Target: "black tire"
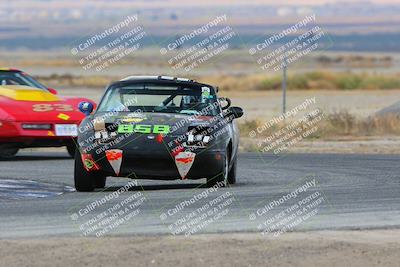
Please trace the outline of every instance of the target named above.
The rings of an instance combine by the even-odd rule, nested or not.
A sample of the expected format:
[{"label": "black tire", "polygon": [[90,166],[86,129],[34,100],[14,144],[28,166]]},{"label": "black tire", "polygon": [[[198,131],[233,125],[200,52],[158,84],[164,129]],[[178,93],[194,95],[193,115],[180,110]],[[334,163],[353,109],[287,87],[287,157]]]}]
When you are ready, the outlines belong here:
[{"label": "black tire", "polygon": [[225,153],[225,158],[221,173],[213,177],[207,177],[207,187],[212,187],[216,185],[218,183],[222,183],[222,186],[220,187],[224,187],[227,186],[228,180],[228,168],[229,166],[227,153]]},{"label": "black tire", "polygon": [[75,157],[75,155],[77,148],[75,142],[73,142],[69,143],[66,147],[66,148],[70,156],[73,158]]},{"label": "black tire", "polygon": [[94,180],[94,184],[95,188],[105,188],[106,184],[106,177],[99,174],[97,175],[96,176]]},{"label": "black tire", "polygon": [[228,184],[235,184],[236,182],[237,165],[237,159],[236,157],[231,168],[228,174]]},{"label": "black tire", "polygon": [[75,160],[74,179],[75,187],[77,191],[82,192],[92,192],[95,188],[95,176],[91,173],[87,172],[83,165],[80,153],[81,152],[77,149],[75,153]]},{"label": "black tire", "polygon": [[0,146],[0,159],[10,159],[15,157],[19,150],[19,148],[18,147],[14,147],[5,145],[4,147],[2,146]]}]

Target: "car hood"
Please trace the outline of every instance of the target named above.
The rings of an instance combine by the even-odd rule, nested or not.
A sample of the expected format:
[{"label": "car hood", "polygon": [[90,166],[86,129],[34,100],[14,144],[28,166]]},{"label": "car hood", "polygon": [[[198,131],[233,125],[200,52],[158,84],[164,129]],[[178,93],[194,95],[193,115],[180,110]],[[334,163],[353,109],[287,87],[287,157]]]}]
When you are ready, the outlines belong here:
[{"label": "car hood", "polygon": [[171,128],[171,134],[183,134],[187,132],[189,126],[193,126],[200,125],[208,126],[211,124],[213,116],[205,116],[182,114],[158,113],[153,113],[149,112],[143,113],[139,113],[119,112],[115,114],[107,113],[98,113],[94,116],[94,120],[104,120],[105,123],[115,123],[120,124],[131,123],[153,125],[169,125]]},{"label": "car hood", "polygon": [[51,94],[51,93],[44,90],[26,86],[16,85],[7,85],[3,86],[0,86],[0,96],[6,97],[12,100],[17,101],[29,101],[33,102],[42,101],[42,102],[57,101],[61,100],[58,96]]},{"label": "car hood", "polygon": [[56,95],[50,93],[40,89],[24,86],[6,85],[8,86],[0,86],[0,120],[31,122],[55,122],[60,121],[65,123],[72,122],[79,122],[85,117],[78,109],[79,102],[88,100],[83,98],[66,98]]}]

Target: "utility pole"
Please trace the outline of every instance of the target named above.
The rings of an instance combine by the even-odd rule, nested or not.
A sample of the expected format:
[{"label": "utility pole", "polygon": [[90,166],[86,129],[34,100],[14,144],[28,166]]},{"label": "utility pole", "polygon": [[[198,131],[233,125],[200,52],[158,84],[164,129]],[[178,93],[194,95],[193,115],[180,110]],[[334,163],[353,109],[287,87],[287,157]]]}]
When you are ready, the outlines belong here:
[{"label": "utility pole", "polygon": [[285,53],[282,65],[283,65],[283,71],[282,88],[282,95],[283,99],[282,114],[285,114],[286,112],[286,98],[287,80],[287,58],[286,51]]}]

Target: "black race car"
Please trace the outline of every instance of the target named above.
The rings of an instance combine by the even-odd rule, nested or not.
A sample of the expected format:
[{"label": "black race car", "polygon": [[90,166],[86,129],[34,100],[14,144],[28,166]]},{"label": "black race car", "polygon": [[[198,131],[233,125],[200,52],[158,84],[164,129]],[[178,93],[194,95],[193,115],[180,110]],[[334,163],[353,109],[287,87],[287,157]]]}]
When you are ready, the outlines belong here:
[{"label": "black race car", "polygon": [[230,100],[226,98],[217,98],[217,88],[188,79],[163,76],[132,76],[109,85],[97,109],[92,115],[93,105],[87,101],[79,104],[80,110],[87,115],[78,128],[78,149],[75,156],[75,186],[78,191],[92,191],[96,188],[104,188],[107,176],[126,177],[137,179],[197,179],[206,178],[208,186],[232,184],[236,183],[236,173],[239,133],[234,120],[244,115],[240,107],[230,107]]}]

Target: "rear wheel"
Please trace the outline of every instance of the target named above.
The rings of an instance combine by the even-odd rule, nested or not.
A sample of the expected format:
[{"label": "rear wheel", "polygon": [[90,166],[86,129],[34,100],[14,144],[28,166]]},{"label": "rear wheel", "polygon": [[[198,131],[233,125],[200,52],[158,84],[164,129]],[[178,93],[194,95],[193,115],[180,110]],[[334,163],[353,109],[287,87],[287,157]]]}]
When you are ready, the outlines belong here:
[{"label": "rear wheel", "polygon": [[219,187],[224,187],[227,185],[228,181],[228,171],[229,165],[227,153],[225,153],[225,158],[222,170],[222,172],[217,175],[213,177],[207,177],[207,187],[212,187],[218,184],[221,186]]},{"label": "rear wheel", "polygon": [[100,174],[100,173],[89,172],[84,168],[81,157],[80,152],[77,148],[76,150],[75,155],[75,162],[74,177],[75,187],[77,191],[82,192],[91,192],[96,188],[104,188],[106,183],[106,178],[105,176]]},{"label": "rear wheel", "polygon": [[15,157],[19,150],[19,149],[20,148],[7,145],[0,145],[0,159],[9,159]]}]

